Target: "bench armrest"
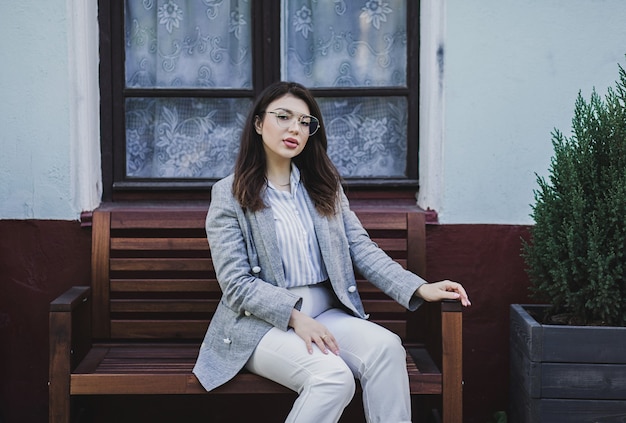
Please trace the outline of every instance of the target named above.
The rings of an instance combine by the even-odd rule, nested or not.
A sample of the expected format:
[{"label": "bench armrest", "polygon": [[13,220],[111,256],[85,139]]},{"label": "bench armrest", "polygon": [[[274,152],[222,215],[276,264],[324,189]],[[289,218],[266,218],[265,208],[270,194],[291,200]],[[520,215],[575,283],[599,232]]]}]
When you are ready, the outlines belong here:
[{"label": "bench armrest", "polygon": [[50,369],[51,372],[59,366],[63,360],[68,362],[63,364],[64,371],[68,372],[74,369],[78,363],[86,354],[91,347],[91,305],[90,288],[85,286],[74,286],[58,297],[50,303],[49,314]]},{"label": "bench armrest", "polygon": [[90,292],[90,288],[86,286],[73,286],[50,303],[50,312],[56,312],[71,311],[75,310],[78,306],[87,301]]},{"label": "bench armrest", "polygon": [[90,288],[74,286],[50,303],[49,316],[49,422],[64,422],[69,415],[70,393],[70,378],[71,372],[85,355],[91,347],[91,305]]}]

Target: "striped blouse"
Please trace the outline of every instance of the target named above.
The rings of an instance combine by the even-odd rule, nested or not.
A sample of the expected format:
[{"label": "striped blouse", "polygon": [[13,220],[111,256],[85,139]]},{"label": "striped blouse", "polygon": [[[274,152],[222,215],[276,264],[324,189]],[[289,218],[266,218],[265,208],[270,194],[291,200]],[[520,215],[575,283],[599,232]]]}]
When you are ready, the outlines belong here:
[{"label": "striped blouse", "polygon": [[272,210],[276,228],[277,239],[284,270],[287,287],[305,286],[325,281],[328,277],[321,256],[320,248],[316,236],[312,218],[306,203],[307,192],[300,184],[300,172],[296,166],[292,165],[290,184],[291,192],[278,190],[272,183],[268,181],[268,188],[265,192],[265,199]]}]

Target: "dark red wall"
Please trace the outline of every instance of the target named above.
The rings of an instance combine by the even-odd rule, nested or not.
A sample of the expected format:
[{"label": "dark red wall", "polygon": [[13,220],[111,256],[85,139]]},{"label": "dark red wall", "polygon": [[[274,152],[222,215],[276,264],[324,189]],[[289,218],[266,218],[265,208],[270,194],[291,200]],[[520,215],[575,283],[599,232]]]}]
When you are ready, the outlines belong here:
[{"label": "dark red wall", "polygon": [[464,311],[463,328],[464,378],[464,421],[468,423],[487,423],[496,411],[506,411],[508,399],[509,304],[528,302],[528,280],[524,270],[525,266],[520,256],[521,238],[528,238],[528,226],[491,225],[434,225],[427,228],[427,279],[432,282],[446,278],[462,282],[468,291],[472,305]]},{"label": "dark red wall", "polygon": [[[90,231],[80,227],[80,222],[48,221],[0,221],[0,415],[9,423],[47,422],[47,374],[48,346],[47,309],[50,301],[70,286],[88,284],[90,273]],[[427,229],[428,269],[427,279],[434,281],[446,278],[462,282],[469,291],[473,306],[464,312],[464,329],[465,421],[469,423],[486,423],[496,411],[506,410],[508,390],[508,310],[510,303],[527,302],[527,279],[520,256],[521,238],[527,236],[529,227],[501,225],[429,225]]]},{"label": "dark red wall", "polygon": [[0,220],[0,409],[7,423],[22,422],[26,423],[47,422],[48,338],[47,313],[49,302],[71,285],[89,285],[91,240],[89,231],[81,228],[79,222],[33,220],[29,221]]}]

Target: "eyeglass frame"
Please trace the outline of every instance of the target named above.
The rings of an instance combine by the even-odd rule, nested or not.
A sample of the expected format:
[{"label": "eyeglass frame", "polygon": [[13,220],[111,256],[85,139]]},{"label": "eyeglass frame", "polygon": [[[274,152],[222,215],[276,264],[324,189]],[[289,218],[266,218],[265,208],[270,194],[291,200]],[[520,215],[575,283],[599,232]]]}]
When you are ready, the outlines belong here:
[{"label": "eyeglass frame", "polygon": [[[295,118],[300,129],[304,131],[306,129],[308,132],[308,136],[312,136],[319,130],[320,126],[320,122],[318,118],[312,115],[306,114],[301,114],[297,117],[292,111],[281,109],[282,110],[266,111],[262,113],[266,113],[273,114],[276,118],[277,125],[282,128],[289,128],[293,123]],[[291,117],[288,121],[284,121],[279,118],[280,115],[291,115]],[[310,133],[310,125],[314,122],[316,122],[316,126],[314,131]],[[309,126],[306,126],[306,123],[302,122],[302,118],[310,118]]]}]

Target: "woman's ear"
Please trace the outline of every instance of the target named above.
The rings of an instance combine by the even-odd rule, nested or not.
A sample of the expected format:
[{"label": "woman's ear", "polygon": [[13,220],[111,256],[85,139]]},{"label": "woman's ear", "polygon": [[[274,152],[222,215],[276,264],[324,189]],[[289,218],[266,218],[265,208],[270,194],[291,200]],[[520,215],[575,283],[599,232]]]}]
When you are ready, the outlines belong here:
[{"label": "woman's ear", "polygon": [[255,116],[254,126],[257,133],[257,134],[261,135],[262,131],[262,123],[260,118],[257,114],[257,116]]}]

